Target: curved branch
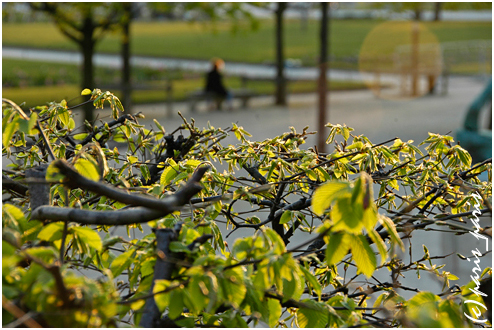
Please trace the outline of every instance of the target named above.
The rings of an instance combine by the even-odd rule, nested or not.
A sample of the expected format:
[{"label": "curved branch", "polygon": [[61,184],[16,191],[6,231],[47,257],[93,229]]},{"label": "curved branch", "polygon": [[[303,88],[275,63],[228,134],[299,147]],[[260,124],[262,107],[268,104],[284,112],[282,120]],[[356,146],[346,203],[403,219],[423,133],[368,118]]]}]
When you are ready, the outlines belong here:
[{"label": "curved branch", "polygon": [[199,182],[203,175],[210,168],[206,166],[198,168],[186,185],[176,193],[169,198],[165,199],[159,199],[141,194],[130,194],[125,190],[119,189],[107,184],[91,180],[84,177],[78,173],[66,162],[62,160],[57,160],[54,164],[65,177],[63,184],[72,189],[79,188],[96,193],[126,204],[137,206],[141,206],[159,211],[163,211],[170,207],[170,200],[176,199],[173,203],[181,206],[189,202],[190,198],[201,190],[202,187]]},{"label": "curved branch", "polygon": [[266,178],[258,171],[258,166],[254,166],[250,167],[246,164],[245,163],[242,167],[255,179],[255,181],[261,184],[267,184],[268,182]]},{"label": "curved branch", "polygon": [[31,218],[37,220],[64,221],[75,222],[80,224],[93,225],[104,225],[108,226],[117,225],[124,225],[148,222],[149,221],[163,217],[173,212],[179,208],[179,204],[170,202],[170,206],[162,211],[151,210],[144,207],[137,207],[129,209],[113,211],[99,211],[69,208],[65,208],[49,206],[42,206],[33,211]]},{"label": "curved branch", "polygon": [[8,177],[2,174],[2,189],[9,190],[15,192],[20,195],[25,196],[27,195],[28,187],[20,183],[15,181]]},{"label": "curved branch", "polygon": [[[129,120],[137,123],[137,121],[135,115],[127,114],[123,114],[125,115],[122,115],[117,119],[107,123],[106,124],[110,128],[119,124],[124,124],[126,120]],[[105,126],[106,125],[104,124],[97,128],[84,139],[80,144],[84,146],[86,144],[90,142],[91,142],[92,138],[96,136],[96,134],[100,132]],[[92,101],[94,100],[90,100],[88,101]]]},{"label": "curved branch", "polygon": [[123,225],[147,222],[167,215],[177,210],[189,202],[190,198],[199,192],[202,188],[200,181],[204,174],[210,167],[201,167],[196,170],[185,186],[174,194],[163,199],[157,199],[143,196],[128,194],[119,190],[101,183],[95,182],[82,177],[85,180],[81,180],[80,175],[74,171],[64,162],[60,160],[56,161],[75,173],[74,177],[70,181],[70,187],[77,187],[76,182],[83,185],[77,186],[84,189],[90,190],[122,202],[134,205],[141,205],[143,206],[133,208],[114,211],[99,211],[69,208],[64,208],[48,206],[41,206],[32,212],[32,219],[56,221],[65,221],[76,222],[81,224],[98,225]]}]

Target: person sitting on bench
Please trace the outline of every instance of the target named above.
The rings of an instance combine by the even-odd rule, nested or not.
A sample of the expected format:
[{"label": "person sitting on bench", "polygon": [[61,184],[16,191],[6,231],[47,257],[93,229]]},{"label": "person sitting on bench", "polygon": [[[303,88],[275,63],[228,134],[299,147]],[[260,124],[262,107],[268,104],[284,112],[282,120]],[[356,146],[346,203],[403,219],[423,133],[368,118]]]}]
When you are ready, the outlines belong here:
[{"label": "person sitting on bench", "polygon": [[[206,80],[205,93],[209,93],[213,94],[215,98],[224,99],[228,101],[230,107],[231,107],[231,103],[233,96],[231,92],[226,89],[224,85],[222,80],[223,78],[221,72],[225,66],[224,61],[218,58],[211,61],[213,66],[211,71],[207,73]],[[218,103],[218,108],[220,108],[220,103]]]}]

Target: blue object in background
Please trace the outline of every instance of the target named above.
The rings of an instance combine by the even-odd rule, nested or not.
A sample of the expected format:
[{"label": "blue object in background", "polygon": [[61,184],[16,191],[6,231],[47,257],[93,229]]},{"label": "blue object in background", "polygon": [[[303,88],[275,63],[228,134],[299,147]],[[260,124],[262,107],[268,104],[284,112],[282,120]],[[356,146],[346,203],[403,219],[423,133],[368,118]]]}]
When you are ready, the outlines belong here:
[{"label": "blue object in background", "polygon": [[489,111],[492,111],[492,80],[491,78],[483,92],[479,95],[469,107],[464,123],[463,129],[457,132],[457,139],[462,147],[471,153],[473,164],[477,163],[492,157],[492,130],[481,130],[479,126],[479,117],[482,109],[487,103],[491,103]]}]

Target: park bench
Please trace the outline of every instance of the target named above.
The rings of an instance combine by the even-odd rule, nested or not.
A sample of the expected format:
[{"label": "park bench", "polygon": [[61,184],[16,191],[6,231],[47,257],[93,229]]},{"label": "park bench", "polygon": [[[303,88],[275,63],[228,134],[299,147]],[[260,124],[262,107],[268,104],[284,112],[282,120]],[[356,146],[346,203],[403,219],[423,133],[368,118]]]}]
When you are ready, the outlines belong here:
[{"label": "park bench", "polygon": [[[214,105],[214,108],[220,110],[224,101],[224,98],[218,97],[212,93],[207,93],[203,90],[196,90],[186,95],[185,101],[189,103],[191,112],[196,110],[197,103],[204,101],[206,101]],[[171,80],[167,80],[164,86],[158,86],[140,83],[141,84],[132,84],[132,91],[137,91],[164,90],[164,99],[167,104],[167,112],[169,116],[172,112],[173,104],[174,100],[172,82]],[[247,108],[250,98],[260,95],[259,94],[245,87],[250,78],[242,76],[241,78],[242,84],[242,88],[232,90],[233,95],[233,99],[240,99],[242,108]],[[107,84],[100,86],[101,89],[114,91],[115,90],[122,91],[122,86],[119,84]]]},{"label": "park bench", "polygon": [[[205,101],[213,105],[216,110],[221,110],[222,104],[225,100],[225,98],[220,96],[215,93],[211,92],[207,92],[203,90],[197,90],[187,95],[186,100],[189,104],[190,111],[192,112],[196,110],[196,107],[199,102]],[[233,99],[240,99],[242,108],[247,108],[250,98],[254,97],[258,95],[255,91],[243,88],[241,89],[232,89]]]}]

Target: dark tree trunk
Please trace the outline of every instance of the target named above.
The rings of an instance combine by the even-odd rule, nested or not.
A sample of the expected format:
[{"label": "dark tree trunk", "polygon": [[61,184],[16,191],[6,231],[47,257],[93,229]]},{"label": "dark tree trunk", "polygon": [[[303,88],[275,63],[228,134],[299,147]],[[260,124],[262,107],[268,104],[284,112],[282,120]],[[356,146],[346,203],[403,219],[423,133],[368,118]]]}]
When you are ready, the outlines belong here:
[{"label": "dark tree trunk", "polygon": [[275,105],[287,105],[286,96],[286,80],[284,76],[284,65],[283,42],[283,15],[285,8],[286,10],[287,3],[283,2],[279,2],[275,13],[276,17],[276,27],[275,31],[276,35],[276,66],[277,70],[276,81],[276,98]]},{"label": "dark tree trunk", "polygon": [[301,25],[301,29],[303,32],[307,32],[308,28],[309,18],[309,8],[305,6],[304,6],[300,9],[301,13],[301,20],[300,18]]},{"label": "dark tree trunk", "polygon": [[[167,228],[154,230],[156,237],[157,246],[156,248],[158,257],[154,269],[153,281],[151,285],[150,292],[152,293],[156,281],[163,279],[170,280],[175,266],[175,262],[167,260],[179,259],[175,253],[171,252],[169,247],[171,242],[176,240],[181,229],[182,223],[177,223],[173,229]],[[139,326],[145,328],[155,328],[160,327],[161,316],[153,295],[146,300],[145,308]]]},{"label": "dark tree trunk", "polygon": [[325,152],[326,142],[325,125],[327,122],[326,114],[327,106],[327,87],[328,85],[327,80],[328,58],[328,37],[329,33],[328,29],[329,25],[328,6],[328,2],[322,2],[321,5],[322,15],[320,29],[320,51],[319,66],[320,72],[318,86],[319,101],[318,132],[318,137],[317,146],[319,152]]},{"label": "dark tree trunk", "polygon": [[421,21],[422,15],[422,9],[421,7],[417,7],[414,11],[414,20],[417,21]]},{"label": "dark tree trunk", "polygon": [[434,21],[438,21],[440,20],[440,16],[442,3],[441,2],[437,2],[435,3],[434,12]]},{"label": "dark tree trunk", "polygon": [[122,27],[122,44],[121,55],[123,64],[122,71],[122,87],[123,97],[122,101],[125,111],[131,111],[131,94],[132,90],[131,85],[131,78],[130,55],[130,25],[132,18],[131,8],[132,4],[127,2],[123,3],[124,11],[124,15]]},{"label": "dark tree trunk", "polygon": [[[82,89],[88,88],[92,90],[95,88],[94,83],[94,75],[93,58],[95,41],[93,38],[94,30],[95,28],[93,20],[90,13],[85,17],[82,30],[83,34],[82,42],[80,45],[83,56],[82,75],[83,78],[82,83]],[[84,119],[88,121],[92,124],[94,119],[93,114],[94,107],[91,103],[84,105]]]},{"label": "dark tree trunk", "polygon": [[412,34],[411,39],[412,43],[411,48],[412,46],[411,57],[411,79],[412,77],[411,95],[415,97],[419,95],[419,76],[418,72],[419,58],[419,26],[417,22],[413,22],[412,25]]}]

